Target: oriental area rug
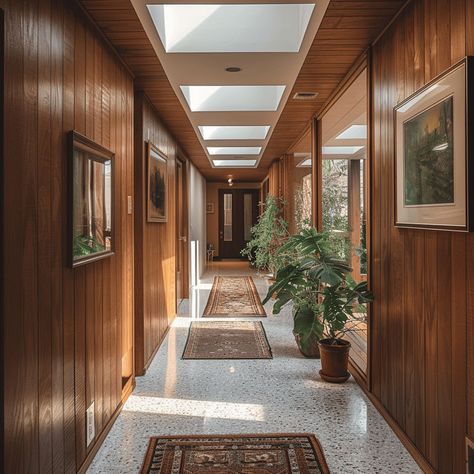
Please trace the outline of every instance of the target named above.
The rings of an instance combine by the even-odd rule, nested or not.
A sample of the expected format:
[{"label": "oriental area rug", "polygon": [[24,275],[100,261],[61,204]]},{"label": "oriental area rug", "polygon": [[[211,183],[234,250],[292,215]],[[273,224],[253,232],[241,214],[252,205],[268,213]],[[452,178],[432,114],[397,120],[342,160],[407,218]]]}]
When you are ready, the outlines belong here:
[{"label": "oriental area rug", "polygon": [[247,321],[198,321],[191,323],[189,330],[188,337],[182,358],[185,359],[272,359],[272,354],[263,326],[261,322]]},{"label": "oriental area rug", "polygon": [[250,316],[265,317],[266,313],[263,307],[257,290],[253,281],[252,277],[248,276],[243,277],[215,276],[212,288],[203,316]]},{"label": "oriental area rug", "polygon": [[155,473],[166,474],[200,474],[204,473],[229,474],[330,474],[321,446],[315,436],[311,434],[258,434],[260,435],[187,436],[151,437],[141,472],[143,474]]}]

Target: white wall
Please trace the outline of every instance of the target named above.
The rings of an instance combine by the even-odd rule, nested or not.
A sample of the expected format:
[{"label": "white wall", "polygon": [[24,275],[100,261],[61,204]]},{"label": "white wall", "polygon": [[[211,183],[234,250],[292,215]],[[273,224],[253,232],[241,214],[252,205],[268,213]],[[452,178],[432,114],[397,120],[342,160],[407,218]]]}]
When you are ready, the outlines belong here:
[{"label": "white wall", "polygon": [[189,241],[189,279],[190,277],[189,285],[193,286],[202,275],[205,269],[206,255],[206,181],[196,167],[190,162],[188,162],[188,219],[189,227],[188,231]]}]

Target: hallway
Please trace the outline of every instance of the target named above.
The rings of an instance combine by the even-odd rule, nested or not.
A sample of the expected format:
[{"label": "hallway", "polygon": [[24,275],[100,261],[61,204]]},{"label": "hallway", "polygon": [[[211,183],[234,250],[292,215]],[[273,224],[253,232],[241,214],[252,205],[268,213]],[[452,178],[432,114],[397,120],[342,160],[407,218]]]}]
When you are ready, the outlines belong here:
[{"label": "hallway", "polygon": [[[193,289],[191,301],[185,300],[181,303],[178,316],[144,377],[137,378],[137,385],[88,471],[90,473],[124,473],[136,472],[142,463],[149,437],[156,435],[308,432],[316,434],[322,445],[332,473],[395,473],[400,474],[420,472],[416,464],[387,424],[352,378],[346,384],[336,385],[322,382],[318,374],[321,361],[304,358],[299,354],[291,332],[292,323],[289,308],[277,316],[271,315],[271,301],[265,307],[269,317],[262,319],[273,353],[273,360],[181,360],[190,321],[201,316],[207,301],[214,275],[252,275],[262,299],[266,292],[267,282],[250,269],[246,262],[214,262],[207,270],[197,287]],[[192,309],[196,304],[200,308],[193,316]]]}]

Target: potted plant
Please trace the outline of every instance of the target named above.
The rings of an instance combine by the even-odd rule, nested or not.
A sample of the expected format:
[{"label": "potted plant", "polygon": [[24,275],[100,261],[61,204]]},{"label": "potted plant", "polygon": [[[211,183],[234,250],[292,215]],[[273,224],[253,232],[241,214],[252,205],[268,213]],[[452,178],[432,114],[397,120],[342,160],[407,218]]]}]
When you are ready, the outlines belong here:
[{"label": "potted plant", "polygon": [[[290,263],[278,271],[275,282],[269,289],[264,304],[274,295],[275,301],[273,308],[274,314],[278,314],[283,306],[289,302],[293,302],[294,334],[301,352],[306,355],[315,355],[319,349],[322,360],[322,368],[321,375],[325,380],[342,382],[348,379],[347,365],[350,343],[341,337],[346,330],[346,323],[353,315],[356,305],[371,301],[371,295],[367,288],[367,282],[355,283],[350,276],[352,268],[332,253],[330,236],[326,233],[319,233],[313,228],[304,228],[297,234],[290,237],[280,251]],[[342,369],[337,365],[337,361],[342,362]]]},{"label": "potted plant", "polygon": [[268,195],[264,204],[264,209],[257,222],[251,229],[251,240],[247,243],[245,248],[241,252],[242,255],[247,257],[252,264],[260,271],[269,272],[271,277],[274,277],[278,269],[282,263],[282,257],[278,251],[288,236],[288,224],[281,216],[281,209],[282,201],[271,195]]},{"label": "potted plant", "polygon": [[348,362],[350,347],[350,342],[342,338],[347,331],[347,324],[349,320],[355,320],[354,310],[362,312],[360,306],[373,300],[372,294],[368,290],[366,281],[356,283],[350,276],[350,270],[342,274],[339,281],[323,285],[320,294],[321,315],[324,326],[325,338],[318,341],[321,357],[321,367],[320,374],[323,379],[329,382],[339,383],[344,382],[349,378],[348,367]]}]

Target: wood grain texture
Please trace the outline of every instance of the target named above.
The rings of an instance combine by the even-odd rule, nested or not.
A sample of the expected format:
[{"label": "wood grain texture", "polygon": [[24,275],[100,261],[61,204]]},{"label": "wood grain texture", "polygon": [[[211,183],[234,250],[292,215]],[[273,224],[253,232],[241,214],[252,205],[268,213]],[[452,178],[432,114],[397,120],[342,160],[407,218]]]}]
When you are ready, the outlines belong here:
[{"label": "wood grain texture", "polygon": [[470,0],[413,0],[373,47],[373,123],[374,159],[372,163],[372,203],[373,221],[372,236],[373,288],[376,297],[373,307],[372,361],[372,392],[435,470],[442,473],[464,472],[464,435],[473,431],[473,362],[474,344],[471,337],[466,338],[466,331],[472,331],[474,312],[472,293],[473,278],[469,270],[472,260],[474,240],[468,235],[456,233],[401,229],[393,227],[393,172],[394,166],[393,107],[435,76],[467,54],[474,54],[474,44],[469,24],[474,18],[464,15],[472,9]]},{"label": "wood grain texture", "polygon": [[[79,7],[71,0],[0,0],[6,16],[6,42],[5,153],[5,183],[3,209],[5,215],[4,240],[5,299],[4,303],[5,357],[4,364],[5,456],[2,472],[77,472],[94,444],[86,446],[85,410],[91,402],[95,402],[96,437],[100,435],[121,402],[122,343],[119,329],[131,326],[133,298],[133,220],[126,213],[126,195],[133,195],[132,166],[133,79]],[[117,213],[116,227],[117,251],[114,257],[73,270],[67,266],[67,161],[66,134],[73,128],[115,152]]]},{"label": "wood grain texture", "polygon": [[299,91],[315,91],[319,94],[315,101],[304,102],[290,99],[284,109],[263,156],[258,169],[225,170],[212,168],[181,105],[174,92],[147,36],[129,0],[106,1],[102,0],[81,0],[81,2],[119,53],[135,76],[137,88],[144,91],[158,111],[163,122],[172,135],[181,143],[187,155],[209,181],[225,181],[229,173],[237,176],[240,181],[263,181],[273,160],[283,155],[308,125],[313,115],[318,112],[347,73],[354,62],[378,35],[403,4],[405,0],[365,1],[332,0],[299,74],[290,97]]},{"label": "wood grain texture", "polygon": [[[184,156],[179,150],[176,142],[162,123],[152,104],[144,94],[140,92],[135,96],[135,201],[136,205],[135,220],[135,289],[136,296],[135,305],[135,370],[138,375],[143,374],[167,331],[169,323],[176,314],[176,252],[177,236],[176,213],[176,161],[178,154],[182,161]],[[146,144],[149,141],[168,157],[168,219],[166,223],[147,222],[147,171]]]}]

